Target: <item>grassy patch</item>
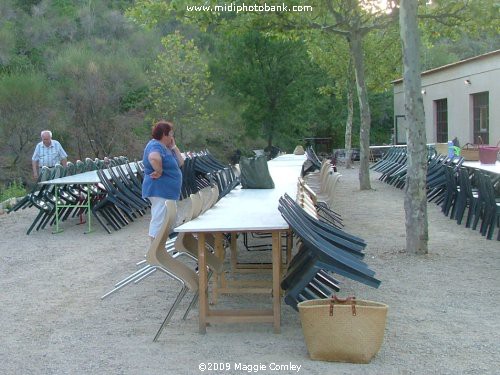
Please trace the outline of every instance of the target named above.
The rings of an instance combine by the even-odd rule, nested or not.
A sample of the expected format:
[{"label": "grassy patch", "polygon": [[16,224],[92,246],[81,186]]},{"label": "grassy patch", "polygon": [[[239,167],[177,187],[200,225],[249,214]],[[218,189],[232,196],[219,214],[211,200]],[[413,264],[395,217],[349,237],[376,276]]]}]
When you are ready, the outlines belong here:
[{"label": "grassy patch", "polygon": [[6,186],[5,185],[1,186],[0,187],[0,202],[3,202],[8,199],[17,197],[21,197],[25,195],[26,195],[26,190],[22,183],[19,181],[14,180]]}]

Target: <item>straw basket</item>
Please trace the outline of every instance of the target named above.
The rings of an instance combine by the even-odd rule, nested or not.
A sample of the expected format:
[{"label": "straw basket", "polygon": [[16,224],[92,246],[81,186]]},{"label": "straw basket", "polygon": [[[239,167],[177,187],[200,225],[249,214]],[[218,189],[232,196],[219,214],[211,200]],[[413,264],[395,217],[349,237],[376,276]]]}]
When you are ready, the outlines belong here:
[{"label": "straw basket", "polygon": [[369,363],[372,358],[379,350],[383,340],[388,306],[381,303],[364,300],[358,300],[353,297],[341,300],[334,296],[332,299],[326,299],[303,301],[298,304],[302,326],[307,348],[312,360],[318,360],[357,363]]},{"label": "straw basket", "polygon": [[497,155],[500,150],[500,141],[498,142],[496,146],[484,145],[482,144],[482,140],[479,136],[481,143],[479,146],[479,159],[482,164],[495,164],[497,160]]},{"label": "straw basket", "polygon": [[467,161],[478,161],[479,159],[479,149],[478,145],[470,144],[472,143],[466,143],[461,149],[461,156]]}]

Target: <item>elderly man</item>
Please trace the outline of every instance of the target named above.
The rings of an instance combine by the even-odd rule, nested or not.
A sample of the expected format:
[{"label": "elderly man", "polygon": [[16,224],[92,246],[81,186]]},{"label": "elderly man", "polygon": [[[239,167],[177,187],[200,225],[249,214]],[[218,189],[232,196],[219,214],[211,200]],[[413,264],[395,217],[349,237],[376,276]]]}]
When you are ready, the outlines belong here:
[{"label": "elderly man", "polygon": [[41,132],[41,139],[43,140],[36,145],[32,160],[33,177],[37,180],[40,170],[43,166],[52,167],[59,163],[66,167],[67,159],[67,154],[58,141],[52,139],[52,132],[49,130],[45,130]]}]

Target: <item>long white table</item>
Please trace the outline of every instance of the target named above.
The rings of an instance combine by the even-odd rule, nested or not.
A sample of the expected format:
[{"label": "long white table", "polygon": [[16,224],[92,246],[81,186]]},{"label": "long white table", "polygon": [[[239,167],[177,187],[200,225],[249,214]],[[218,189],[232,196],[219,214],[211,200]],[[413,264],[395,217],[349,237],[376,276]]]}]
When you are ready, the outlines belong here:
[{"label": "long white table", "polygon": [[[90,186],[100,182],[97,172],[94,170],[85,172],[45,181],[39,183],[45,185],[55,185],[55,201],[56,229],[53,233],[55,234],[63,231],[59,226],[59,210],[66,207],[81,208],[87,208],[87,217],[88,229],[85,233],[93,232],[91,224],[91,194],[87,194],[87,202],[70,205],[72,204],[59,204],[58,193],[59,187],[65,185],[86,185],[90,192]],[[131,162],[129,165],[134,173],[138,170],[137,169],[135,162]],[[107,170],[106,170],[104,170],[108,178],[112,178]],[[118,174],[116,167],[112,167],[116,174]]]},{"label": "long white table", "polygon": [[463,163],[463,166],[470,168],[477,169],[492,173],[499,174],[500,176],[500,162],[497,161],[495,164],[484,164],[478,161],[467,161]]},{"label": "long white table", "polygon": [[[289,230],[289,226],[278,211],[278,201],[281,196],[286,193],[294,196],[297,188],[297,178],[300,174],[302,165],[305,160],[305,155],[283,155],[267,163],[275,185],[275,189],[248,189],[236,188],[222,199],[213,207],[197,218],[176,228],[175,232],[187,232],[196,234],[198,238],[199,288],[199,333],[205,333],[207,323],[226,322],[272,322],[274,326],[274,333],[280,333],[281,302],[280,297],[281,253],[281,233]],[[207,278],[205,252],[205,233],[214,233],[216,253],[220,254],[223,244],[223,233],[242,233],[267,232],[272,234],[272,292],[273,304],[271,310],[211,310],[208,305],[207,288]]]}]

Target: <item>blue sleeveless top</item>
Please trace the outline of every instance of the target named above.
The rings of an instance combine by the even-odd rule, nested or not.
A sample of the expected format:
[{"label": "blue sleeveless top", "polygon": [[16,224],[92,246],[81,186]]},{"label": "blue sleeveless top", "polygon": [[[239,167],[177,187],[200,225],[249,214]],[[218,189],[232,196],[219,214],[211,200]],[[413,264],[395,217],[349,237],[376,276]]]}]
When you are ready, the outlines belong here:
[{"label": "blue sleeveless top", "polygon": [[[182,183],[182,173],[176,159],[175,152],[169,149],[158,140],[153,139],[148,142],[145,148],[143,156],[144,172],[144,179],[142,189],[142,198],[154,197],[158,197],[166,199],[179,200]],[[148,157],[151,152],[157,152],[161,155],[162,163],[162,175],[157,179],[150,178],[150,175],[154,170],[148,158]]]}]

